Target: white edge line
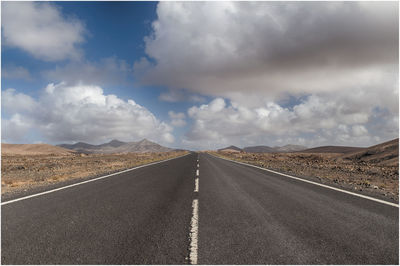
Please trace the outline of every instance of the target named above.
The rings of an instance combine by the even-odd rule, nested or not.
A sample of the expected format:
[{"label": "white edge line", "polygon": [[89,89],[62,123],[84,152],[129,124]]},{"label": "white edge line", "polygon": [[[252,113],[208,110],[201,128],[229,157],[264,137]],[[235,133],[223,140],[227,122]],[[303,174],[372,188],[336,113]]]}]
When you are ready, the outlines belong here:
[{"label": "white edge line", "polygon": [[264,168],[245,163],[232,160],[220,157],[210,154],[211,156],[225,160],[244,165],[249,166],[256,168],[273,173],[284,176],[301,181],[319,186],[333,190],[339,191],[345,193],[355,196],[363,198],[392,206],[399,208],[399,205],[397,204],[382,200],[367,196],[348,191],[337,188],[322,184],[311,181],[304,179],[281,173],[279,172]]},{"label": "white edge line", "polygon": [[1,206],[16,202],[35,197],[47,194],[61,190],[91,182],[92,182],[106,178],[123,173],[131,171],[137,169],[149,166],[156,164],[165,162],[167,161],[176,159],[189,155],[190,153],[177,157],[168,159],[161,161],[151,163],[124,170],[122,171],[99,177],[84,181],[65,186],[58,188],[34,194],[19,198],[4,202],[1,203]]},{"label": "white edge line", "polygon": [[191,221],[190,242],[190,255],[189,253],[190,264],[197,264],[198,260],[198,199],[194,199],[192,204],[193,210],[192,218]]},{"label": "white edge line", "polygon": [[197,169],[196,172],[196,176],[199,176],[199,169]]}]

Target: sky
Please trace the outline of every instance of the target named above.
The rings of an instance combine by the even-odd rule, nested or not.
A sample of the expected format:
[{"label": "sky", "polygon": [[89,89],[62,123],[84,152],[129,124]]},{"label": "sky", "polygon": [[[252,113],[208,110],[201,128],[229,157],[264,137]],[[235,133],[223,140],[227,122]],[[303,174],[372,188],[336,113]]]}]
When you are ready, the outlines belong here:
[{"label": "sky", "polygon": [[98,144],[115,139],[123,141],[137,141],[145,138],[170,147],[190,149],[213,149],[233,145],[241,147],[259,145],[277,146],[296,144],[311,147],[326,145],[369,146],[399,137],[399,9],[398,2],[1,2],[1,140],[6,143],[48,143],[53,144],[83,142]]}]

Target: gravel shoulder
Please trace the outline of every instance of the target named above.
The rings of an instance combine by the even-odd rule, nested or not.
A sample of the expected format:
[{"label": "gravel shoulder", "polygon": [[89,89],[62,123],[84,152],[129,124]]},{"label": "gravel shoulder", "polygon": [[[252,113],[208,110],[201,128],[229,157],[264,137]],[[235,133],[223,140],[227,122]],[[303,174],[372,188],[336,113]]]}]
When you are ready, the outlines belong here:
[{"label": "gravel shoulder", "polygon": [[396,202],[399,202],[399,171],[398,162],[387,164],[355,161],[338,159],[342,155],[334,153],[256,153],[234,152],[209,152],[210,154],[221,157],[242,162],[288,174],[352,191]]},{"label": "gravel shoulder", "polygon": [[52,187],[61,184],[67,184],[74,182],[120,171],[137,166],[181,156],[189,152],[180,151],[179,152],[147,153],[109,154],[66,154],[28,155],[6,155],[2,154],[1,175],[1,189],[2,199],[7,198],[13,194],[19,194],[39,190],[44,187]]}]

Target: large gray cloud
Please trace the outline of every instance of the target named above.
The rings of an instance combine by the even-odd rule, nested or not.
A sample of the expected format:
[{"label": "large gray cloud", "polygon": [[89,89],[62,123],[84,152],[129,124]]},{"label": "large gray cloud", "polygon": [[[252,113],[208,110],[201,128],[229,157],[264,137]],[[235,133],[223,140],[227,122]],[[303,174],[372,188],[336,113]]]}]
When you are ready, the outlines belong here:
[{"label": "large gray cloud", "polygon": [[343,90],[367,83],[359,77],[371,74],[379,77],[386,73],[380,66],[391,69],[396,68],[398,51],[398,3],[328,2],[202,2],[161,2],[157,9],[158,18],[153,24],[153,34],[145,39],[147,56],[152,60],[143,59],[135,63],[135,74],[145,83],[166,85],[173,89],[184,88],[198,93],[231,98],[244,101],[243,95],[254,96],[248,103],[256,101],[260,96],[275,98],[290,94],[304,94],[324,91]]},{"label": "large gray cloud", "polygon": [[[192,147],[202,148],[207,147],[213,148],[223,143],[240,145],[286,143],[301,143],[309,146],[330,144],[347,145],[368,145],[398,136],[398,3],[393,2],[161,2],[157,9],[158,18],[153,23],[153,33],[145,38],[147,56],[134,63],[134,72],[143,84],[166,85],[170,90],[170,95],[178,95],[181,91],[216,97],[217,99],[207,104],[192,107],[188,112],[193,124],[183,143]],[[291,99],[298,100],[286,106],[281,103]]]},{"label": "large gray cloud", "polygon": [[156,118],[149,110],[131,100],[125,101],[112,94],[105,95],[101,87],[90,85],[78,85],[70,86],[64,83],[50,84],[44,89],[39,99],[35,99],[23,93],[19,93],[13,89],[8,89],[2,92],[2,113],[10,118],[2,119],[2,139],[9,142],[22,141],[31,128],[41,133],[51,143],[82,141],[93,143],[101,143],[114,138],[127,141],[138,140],[142,138],[148,138],[166,144],[173,142],[172,127]]},{"label": "large gray cloud", "polygon": [[55,61],[67,59],[79,59],[82,53],[78,45],[84,41],[85,28],[82,22],[74,18],[66,18],[55,5],[49,3],[27,2],[2,2],[2,32],[4,39],[4,44],[11,47],[17,47],[27,52],[36,58],[48,61]]}]

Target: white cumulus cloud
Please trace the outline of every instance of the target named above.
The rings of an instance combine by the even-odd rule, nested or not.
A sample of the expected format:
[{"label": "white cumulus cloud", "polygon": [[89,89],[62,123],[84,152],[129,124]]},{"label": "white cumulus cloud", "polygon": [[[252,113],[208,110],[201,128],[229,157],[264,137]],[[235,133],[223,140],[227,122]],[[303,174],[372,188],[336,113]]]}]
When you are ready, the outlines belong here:
[{"label": "white cumulus cloud", "polygon": [[2,32],[4,39],[4,44],[10,47],[17,47],[27,52],[37,59],[41,59],[47,61],[56,61],[66,59],[77,59],[82,55],[78,45],[84,41],[85,28],[81,21],[75,18],[68,18],[64,17],[59,8],[55,4],[44,2],[2,2]]},{"label": "white cumulus cloud", "polygon": [[377,110],[378,107],[364,103],[362,98],[351,105],[352,99],[348,99],[345,95],[311,95],[289,108],[270,101],[255,108],[242,105],[235,102],[228,103],[223,98],[217,98],[206,104],[191,107],[188,111],[188,115],[193,120],[193,124],[182,142],[190,147],[215,149],[225,145],[235,144],[240,146],[289,144],[288,143],[305,145],[311,147],[321,145],[336,145],[367,146],[377,142],[394,138],[398,135],[398,113],[391,113],[386,109]]},{"label": "white cumulus cloud", "polygon": [[14,66],[6,66],[2,67],[1,72],[2,78],[13,79],[20,79],[29,81],[32,80],[32,77],[29,71],[25,68],[21,66],[17,66],[13,65]]},{"label": "white cumulus cloud", "polygon": [[[3,138],[7,141],[20,140],[28,129],[33,129],[38,131],[48,140],[52,142],[63,142],[84,141],[92,143],[100,143],[114,138],[129,141],[146,138],[163,143],[170,143],[175,140],[171,133],[173,129],[170,125],[157,119],[149,110],[131,100],[126,101],[111,94],[105,95],[101,87],[90,85],[83,85],[69,86],[64,83],[50,84],[43,90],[42,94],[37,100],[25,94],[19,93],[12,89],[2,91],[2,102],[3,112],[12,118],[3,119],[2,132]],[[20,133],[14,136],[14,132]]]},{"label": "white cumulus cloud", "polygon": [[50,70],[47,70],[42,73],[47,80],[54,82],[66,82],[72,85],[80,83],[87,84],[97,84],[103,86],[112,86],[124,84],[127,84],[129,79],[132,75],[132,66],[130,65],[124,60],[119,59],[115,57],[109,57],[107,58],[103,58],[97,61],[92,62],[87,60],[76,61],[70,62],[62,66],[57,65],[56,67]]},{"label": "white cumulus cloud", "polygon": [[186,120],[185,122],[186,115],[184,113],[180,112],[177,113],[173,111],[169,111],[168,114],[171,120],[171,124],[174,126],[178,127],[182,127],[186,125]]}]

